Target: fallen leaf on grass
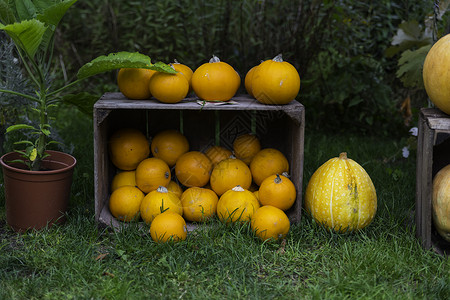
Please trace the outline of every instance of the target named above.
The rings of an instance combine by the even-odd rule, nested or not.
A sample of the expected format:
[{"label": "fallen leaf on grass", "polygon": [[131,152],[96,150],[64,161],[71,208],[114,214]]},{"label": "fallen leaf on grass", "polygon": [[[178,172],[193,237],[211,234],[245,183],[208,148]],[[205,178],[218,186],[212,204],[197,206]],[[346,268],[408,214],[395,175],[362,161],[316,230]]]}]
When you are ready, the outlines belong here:
[{"label": "fallen leaf on grass", "polygon": [[95,259],[96,261],[100,261],[104,259],[108,254],[109,253],[101,253],[103,254],[99,254]]}]

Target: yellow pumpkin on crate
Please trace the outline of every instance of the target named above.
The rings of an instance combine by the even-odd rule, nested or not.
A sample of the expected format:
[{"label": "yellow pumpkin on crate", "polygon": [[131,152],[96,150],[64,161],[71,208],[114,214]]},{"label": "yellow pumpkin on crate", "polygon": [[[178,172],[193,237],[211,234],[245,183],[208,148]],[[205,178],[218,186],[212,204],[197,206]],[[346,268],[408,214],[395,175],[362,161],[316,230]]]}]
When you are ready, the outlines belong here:
[{"label": "yellow pumpkin on crate", "polygon": [[149,88],[151,95],[159,101],[165,103],[173,104],[179,102],[185,98],[189,91],[189,84],[188,80],[182,73],[178,72],[174,74],[161,72],[158,72],[152,76],[149,82]]},{"label": "yellow pumpkin on crate", "polygon": [[437,231],[444,239],[450,242],[450,165],[447,165],[436,174],[433,180],[432,208],[433,214],[433,221]]},{"label": "yellow pumpkin on crate", "polygon": [[233,188],[238,185],[245,189],[249,189],[251,185],[252,181],[252,176],[249,167],[242,161],[234,157],[233,157],[220,161],[214,168],[211,174],[210,180],[210,184],[212,189],[219,196],[223,195],[227,191]]},{"label": "yellow pumpkin on crate", "polygon": [[171,66],[178,72],[179,72],[184,75],[188,82],[189,86],[189,93],[192,89],[192,77],[193,73],[192,69],[188,66],[184,64],[180,63],[176,60],[172,63],[169,65]]},{"label": "yellow pumpkin on crate", "polygon": [[137,220],[139,216],[140,206],[144,198],[144,193],[136,187],[127,185],[118,188],[114,191],[112,193],[109,200],[109,208],[112,215],[119,220],[126,222]]},{"label": "yellow pumpkin on crate", "polygon": [[156,216],[166,211],[170,211],[178,214],[182,216],[183,212],[181,201],[174,193],[168,192],[167,188],[161,186],[147,194],[142,200],[139,210],[142,218],[147,224],[152,223]]},{"label": "yellow pumpkin on crate", "polygon": [[261,205],[270,205],[278,208],[285,211],[292,207],[296,199],[296,189],[294,185],[291,180],[287,177],[283,175],[276,174],[268,177],[261,183],[258,194],[258,198]]},{"label": "yellow pumpkin on crate", "polygon": [[192,78],[192,87],[195,93],[200,99],[208,101],[228,101],[235,95],[240,85],[241,80],[239,75],[231,65],[221,61],[217,56],[213,56],[210,61],[199,66],[194,72]]},{"label": "yellow pumpkin on crate", "polygon": [[312,176],[307,186],[305,194],[305,207],[307,211],[316,221],[324,226],[337,232],[344,232],[362,229],[371,223],[376,213],[377,207],[377,197],[375,188],[371,179],[365,170],[356,162],[348,158],[346,153],[342,152],[338,157],[330,159],[317,169]]},{"label": "yellow pumpkin on crate", "polygon": [[140,130],[132,128],[123,128],[115,131],[109,139],[108,143],[108,147],[111,161],[118,169],[126,171],[135,170],[138,164],[143,160],[149,156],[150,152],[149,142],[144,134]]},{"label": "yellow pumpkin on crate", "polygon": [[204,153],[197,151],[190,151],[185,153],[179,157],[175,166],[175,174],[179,182],[183,185],[187,187],[203,187],[209,182],[212,165],[211,161]]},{"label": "yellow pumpkin on crate", "polygon": [[423,69],[423,77],[425,89],[431,101],[442,111],[450,115],[450,38],[450,34],[447,35],[439,39],[432,47],[428,53],[424,62]]},{"label": "yellow pumpkin on crate", "polygon": [[156,189],[160,186],[167,187],[171,179],[171,174],[169,166],[162,160],[158,158],[152,157],[144,160],[137,166],[136,171],[136,183],[137,187],[145,193],[148,193]]},{"label": "yellow pumpkin on crate", "polygon": [[254,66],[248,71],[245,77],[244,82],[245,88],[248,94],[252,97],[253,97],[252,86],[252,81],[254,73],[258,66]]},{"label": "yellow pumpkin on crate", "polygon": [[273,59],[264,61],[258,66],[254,72],[251,80],[252,94],[258,101],[264,104],[280,105],[288,103],[295,99],[300,89],[300,77],[294,66],[282,59],[282,55],[280,54]]},{"label": "yellow pumpkin on crate", "polygon": [[226,148],[221,146],[214,145],[210,147],[205,151],[205,155],[211,160],[213,167],[218,163],[223,160],[232,156],[232,152]]},{"label": "yellow pumpkin on crate", "polygon": [[178,183],[172,180],[171,180],[168,185],[167,187],[168,191],[174,193],[176,195],[180,198],[181,198],[183,191],[183,190]]},{"label": "yellow pumpkin on crate", "polygon": [[154,157],[160,158],[167,163],[169,167],[173,167],[180,156],[185,153],[189,151],[189,143],[186,137],[181,133],[177,130],[169,129],[158,132],[153,138],[151,144],[151,151]]},{"label": "yellow pumpkin on crate", "polygon": [[287,159],[282,152],[276,149],[272,148],[265,148],[260,151],[255,155],[250,164],[250,168],[253,178],[253,180],[259,187],[265,178],[275,174],[289,173],[289,163]]},{"label": "yellow pumpkin on crate", "polygon": [[184,191],[181,197],[181,201],[183,208],[183,215],[185,219],[189,221],[202,222],[207,220],[216,214],[217,207],[218,197],[216,193],[210,189],[197,187],[192,187]]},{"label": "yellow pumpkin on crate", "polygon": [[245,222],[250,221],[252,216],[255,212],[260,206],[258,201],[253,193],[239,186],[237,186],[224,193],[219,199],[217,206],[217,215],[220,220],[225,223],[241,222]]},{"label": "yellow pumpkin on crate", "polygon": [[239,136],[234,140],[233,145],[233,149],[234,155],[248,165],[250,165],[251,161],[256,154],[261,150],[260,142],[257,136],[253,134],[244,134]]},{"label": "yellow pumpkin on crate", "polygon": [[119,70],[117,77],[117,82],[119,89],[123,95],[130,99],[139,100],[148,99],[151,97],[151,93],[149,89],[149,82],[153,75],[157,73],[157,71],[141,68],[123,68]]}]

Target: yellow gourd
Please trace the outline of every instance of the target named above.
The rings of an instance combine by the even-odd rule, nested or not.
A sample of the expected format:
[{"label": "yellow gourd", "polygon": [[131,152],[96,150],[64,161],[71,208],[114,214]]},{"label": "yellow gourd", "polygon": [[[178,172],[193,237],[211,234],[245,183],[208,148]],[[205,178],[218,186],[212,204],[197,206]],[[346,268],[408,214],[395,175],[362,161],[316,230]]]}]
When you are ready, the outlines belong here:
[{"label": "yellow gourd", "polygon": [[365,170],[356,162],[348,158],[344,151],[339,157],[330,159],[316,170],[312,176],[307,186],[305,196],[305,207],[308,212],[317,222],[322,224],[328,228],[338,232],[352,231],[364,228],[371,223],[376,213],[377,207],[377,200],[376,191],[371,179]]}]

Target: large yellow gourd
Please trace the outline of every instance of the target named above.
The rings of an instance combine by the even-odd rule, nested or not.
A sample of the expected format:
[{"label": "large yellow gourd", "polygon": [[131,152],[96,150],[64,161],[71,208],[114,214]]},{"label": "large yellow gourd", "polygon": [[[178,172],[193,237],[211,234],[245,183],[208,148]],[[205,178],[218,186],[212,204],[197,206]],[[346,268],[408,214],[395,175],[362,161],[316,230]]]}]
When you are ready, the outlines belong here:
[{"label": "large yellow gourd", "polygon": [[450,115],[450,33],[437,41],[429,51],[426,57],[423,68],[423,78],[426,91],[431,101],[442,111]]},{"label": "large yellow gourd", "polygon": [[432,208],[433,214],[433,220],[437,231],[445,240],[450,241],[450,166],[449,164],[437,173],[433,180]]},{"label": "large yellow gourd", "polygon": [[306,189],[305,200],[305,207],[315,220],[328,228],[338,232],[343,232],[361,229],[370,224],[374,217],[377,209],[377,200],[376,191],[371,179],[364,169],[356,162],[348,158],[346,153],[341,153],[338,158],[333,158],[329,160],[317,169],[311,178]]}]

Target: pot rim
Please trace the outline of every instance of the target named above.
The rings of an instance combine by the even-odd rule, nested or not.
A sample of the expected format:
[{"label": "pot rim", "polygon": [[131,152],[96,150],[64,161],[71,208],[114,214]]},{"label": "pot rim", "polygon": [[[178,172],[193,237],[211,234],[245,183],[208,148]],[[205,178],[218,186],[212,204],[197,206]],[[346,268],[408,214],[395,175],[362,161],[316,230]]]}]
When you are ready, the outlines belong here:
[{"label": "pot rim", "polygon": [[52,170],[45,170],[33,171],[26,169],[18,168],[10,165],[5,159],[9,156],[14,155],[18,155],[18,153],[13,151],[6,153],[0,157],[0,163],[2,167],[8,170],[16,172],[28,174],[32,175],[37,174],[54,174],[63,172],[74,168],[77,162],[76,158],[69,154],[64,152],[52,150],[48,150],[45,152],[51,155],[47,157],[43,160],[49,162],[54,161],[58,162],[60,161],[56,158],[54,156],[52,160],[52,154],[62,155],[67,157],[73,160],[64,166],[64,167]]}]

